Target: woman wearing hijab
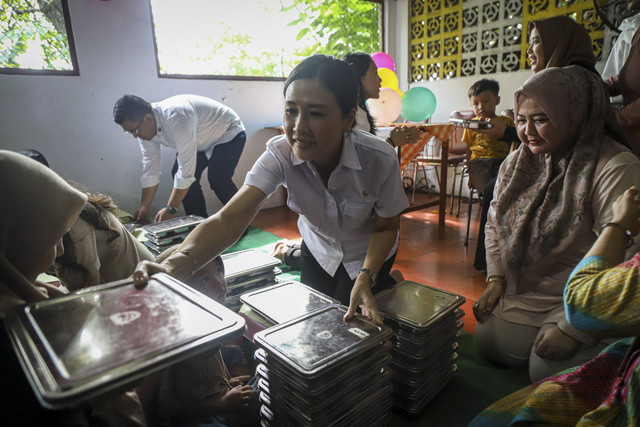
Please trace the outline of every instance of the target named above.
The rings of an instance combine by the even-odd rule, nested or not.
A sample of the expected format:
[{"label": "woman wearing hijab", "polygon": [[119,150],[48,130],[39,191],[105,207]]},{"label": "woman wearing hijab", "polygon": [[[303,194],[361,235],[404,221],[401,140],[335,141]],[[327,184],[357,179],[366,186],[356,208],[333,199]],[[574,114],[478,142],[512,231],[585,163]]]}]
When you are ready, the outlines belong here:
[{"label": "woman wearing hijab", "polygon": [[[536,73],[548,67],[563,67],[571,65],[578,65],[592,72],[598,74],[595,68],[596,60],[593,51],[591,38],[585,28],[567,16],[558,16],[536,21],[530,21],[528,26],[529,38],[529,46],[527,54],[531,64],[532,71]],[[482,212],[476,252],[473,266],[478,270],[486,270],[485,234],[484,230],[490,203],[493,198],[495,179],[488,182],[484,189]],[[491,138],[511,142],[518,141],[516,129],[512,127],[507,127],[505,121],[491,120],[494,125],[493,129],[475,130]]]},{"label": "woman wearing hijab", "polygon": [[595,64],[596,60],[594,56],[591,38],[585,28],[574,20],[566,16],[557,16],[537,21],[530,21],[528,27],[530,38],[530,46],[527,53],[531,63],[531,70],[535,73],[549,67],[560,67],[570,65],[579,65],[597,74]]},{"label": "woman wearing hijab", "polygon": [[[0,371],[2,378],[0,382],[0,411],[4,425],[68,425],[65,412],[46,411],[38,404],[13,351],[3,324],[7,310],[19,304],[39,301],[64,293],[61,289],[38,281],[37,276],[53,264],[54,260],[64,252],[62,237],[76,220],[86,201],[86,196],[73,188],[47,167],[21,154],[0,150],[0,183],[0,200],[8,207],[0,212],[0,324]],[[118,416],[111,405],[115,401],[101,405],[100,418],[111,425],[146,425],[141,410],[134,410],[126,420]],[[134,395],[128,395],[117,402],[127,406],[132,403],[135,408],[140,408]]]},{"label": "woman wearing hijab", "polygon": [[126,278],[130,276],[139,262],[143,260],[154,261],[154,257],[145,246],[126,230],[115,214],[117,208],[111,197],[103,194],[93,194],[87,193],[88,200],[76,221],[63,238],[65,250],[64,254],[56,259],[51,271],[68,290],[73,291],[103,283],[107,283]]},{"label": "woman wearing hijab", "polygon": [[474,306],[479,321],[476,332],[481,351],[489,358],[499,363],[515,366],[529,366],[530,379],[534,381],[592,358],[604,347],[603,343],[575,329],[567,323],[562,300],[564,287],[571,271],[592,245],[604,224],[611,222],[613,201],[632,185],[640,185],[640,162],[622,142],[626,137],[613,117],[605,88],[597,75],[578,65],[561,68],[548,68],[532,76],[515,94],[516,127],[523,144],[505,160],[501,168],[487,221],[487,288]]}]

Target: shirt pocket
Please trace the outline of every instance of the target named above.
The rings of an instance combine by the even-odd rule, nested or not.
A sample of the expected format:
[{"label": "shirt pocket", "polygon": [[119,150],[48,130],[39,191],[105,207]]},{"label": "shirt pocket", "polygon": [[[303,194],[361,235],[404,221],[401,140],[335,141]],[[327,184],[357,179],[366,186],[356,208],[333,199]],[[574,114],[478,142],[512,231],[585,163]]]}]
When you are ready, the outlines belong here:
[{"label": "shirt pocket", "polygon": [[343,216],[343,230],[350,230],[358,227],[370,220],[373,216],[373,204],[351,203],[345,203],[342,210]]}]

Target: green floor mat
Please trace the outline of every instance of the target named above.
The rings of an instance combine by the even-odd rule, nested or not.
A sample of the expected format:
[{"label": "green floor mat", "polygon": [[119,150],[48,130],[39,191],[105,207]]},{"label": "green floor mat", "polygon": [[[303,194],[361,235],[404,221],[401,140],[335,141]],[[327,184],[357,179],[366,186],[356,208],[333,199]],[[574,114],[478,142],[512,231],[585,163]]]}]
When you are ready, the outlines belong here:
[{"label": "green floor mat", "polygon": [[[235,252],[248,249],[257,249],[269,254],[271,253],[276,242],[283,239],[271,233],[250,226],[246,235],[240,239],[233,245],[223,252],[226,253]],[[277,267],[283,271],[283,273],[277,277],[284,280],[300,280],[300,275],[299,271],[291,270],[287,265],[283,264]]]}]

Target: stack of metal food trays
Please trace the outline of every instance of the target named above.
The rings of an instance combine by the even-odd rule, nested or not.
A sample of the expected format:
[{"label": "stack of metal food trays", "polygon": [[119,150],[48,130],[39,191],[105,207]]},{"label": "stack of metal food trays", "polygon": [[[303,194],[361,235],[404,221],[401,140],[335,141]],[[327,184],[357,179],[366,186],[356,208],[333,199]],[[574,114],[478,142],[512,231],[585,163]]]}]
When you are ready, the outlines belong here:
[{"label": "stack of metal food trays", "polygon": [[5,322],[14,349],[30,384],[42,406],[49,409],[80,408],[92,402],[107,402],[114,393],[132,388],[144,377],[195,355],[214,350],[227,341],[241,336],[245,329],[244,319],[211,299],[163,273],[153,275],[145,289],[135,289],[130,278],[84,289],[59,297],[15,307],[8,311]]},{"label": "stack of metal food trays", "polygon": [[226,307],[236,312],[240,309],[242,303],[240,299],[241,295],[247,292],[263,288],[274,284],[278,282],[277,276],[283,272],[276,266],[281,263],[278,259],[256,249],[249,249],[221,255],[225,270],[225,278],[227,282]]},{"label": "stack of metal food trays", "polygon": [[457,339],[463,324],[461,317],[465,314],[459,307],[466,301],[464,297],[409,281],[402,281],[391,288],[375,295],[379,310],[384,319],[384,323],[392,328],[393,332],[391,355],[392,382],[394,386],[394,406],[410,413],[419,413],[442,389],[451,379],[457,368],[455,361],[457,357]]},{"label": "stack of metal food trays", "polygon": [[258,332],[254,336],[255,344],[259,347],[254,356],[260,363],[257,368],[258,384],[260,391],[262,426],[385,426],[389,419],[389,412],[393,404],[390,364],[391,329],[383,325],[378,325],[359,316],[347,323],[342,320],[347,311],[345,307],[334,304]]},{"label": "stack of metal food trays", "polygon": [[200,223],[206,219],[195,215],[187,215],[189,216],[179,217],[157,223],[150,224],[142,227],[145,232],[146,241],[143,241],[145,245],[156,257],[170,247],[182,242],[191,231]]}]

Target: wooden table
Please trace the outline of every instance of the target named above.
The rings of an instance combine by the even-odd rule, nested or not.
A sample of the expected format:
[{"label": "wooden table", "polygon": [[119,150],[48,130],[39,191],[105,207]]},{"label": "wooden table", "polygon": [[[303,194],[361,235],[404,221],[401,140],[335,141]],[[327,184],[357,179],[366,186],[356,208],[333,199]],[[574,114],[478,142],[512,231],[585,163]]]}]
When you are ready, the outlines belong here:
[{"label": "wooden table", "polygon": [[441,161],[442,169],[440,172],[440,196],[438,200],[419,204],[414,204],[405,209],[403,213],[410,212],[434,206],[439,206],[438,219],[438,226],[445,227],[447,176],[447,168],[449,145],[449,138],[453,126],[449,123],[399,123],[393,125],[400,126],[414,126],[419,128],[422,132],[416,143],[403,145],[398,147],[398,154],[401,170],[402,170],[421,152],[428,141],[434,136],[441,144]]}]

